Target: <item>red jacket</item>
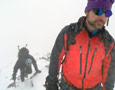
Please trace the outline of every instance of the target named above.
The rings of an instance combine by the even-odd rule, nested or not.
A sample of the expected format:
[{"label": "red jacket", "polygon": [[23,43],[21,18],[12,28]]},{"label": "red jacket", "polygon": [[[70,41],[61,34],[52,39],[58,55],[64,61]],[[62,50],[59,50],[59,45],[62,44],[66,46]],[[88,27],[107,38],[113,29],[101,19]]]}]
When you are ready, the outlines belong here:
[{"label": "red jacket", "polygon": [[[111,58],[110,53],[113,47],[113,43],[111,43],[110,47],[107,54],[105,56],[105,48],[104,43],[105,42],[101,41],[102,37],[96,36],[90,38],[87,31],[86,31],[84,27],[83,29],[80,33],[75,36],[76,43],[74,45],[70,45],[70,47],[66,56],[65,60],[63,64],[63,73],[64,77],[68,84],[71,84],[77,87],[78,88],[83,88],[87,89],[88,88],[92,88],[103,81],[103,84],[106,80],[107,74],[108,74],[108,70],[110,66]],[[62,57],[65,53],[63,50],[59,57],[61,62],[62,58]],[[104,75],[102,75],[102,64],[104,64]],[[65,43],[67,38],[67,37],[65,33]]]}]

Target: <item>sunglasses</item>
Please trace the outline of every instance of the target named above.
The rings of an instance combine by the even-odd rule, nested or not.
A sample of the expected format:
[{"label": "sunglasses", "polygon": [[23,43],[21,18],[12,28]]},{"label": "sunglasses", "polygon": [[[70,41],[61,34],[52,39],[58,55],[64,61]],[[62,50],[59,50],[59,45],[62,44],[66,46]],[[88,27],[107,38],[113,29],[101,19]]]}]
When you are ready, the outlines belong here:
[{"label": "sunglasses", "polygon": [[99,16],[103,14],[104,12],[105,14],[106,17],[110,17],[112,14],[112,12],[108,10],[108,11],[101,9],[93,9],[93,11],[95,14]]}]

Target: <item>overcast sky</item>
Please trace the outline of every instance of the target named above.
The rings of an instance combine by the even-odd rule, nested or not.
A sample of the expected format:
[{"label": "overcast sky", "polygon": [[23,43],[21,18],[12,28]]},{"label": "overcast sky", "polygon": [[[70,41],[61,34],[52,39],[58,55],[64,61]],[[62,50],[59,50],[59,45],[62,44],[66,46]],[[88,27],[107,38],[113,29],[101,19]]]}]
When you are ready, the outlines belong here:
[{"label": "overcast sky", "polygon": [[[87,2],[87,0],[0,0],[0,42],[1,40],[0,47],[0,58],[3,58],[1,60],[15,59],[18,49],[17,50],[17,45],[19,45],[22,47],[26,45],[24,44],[28,44],[28,47],[31,53],[33,53],[33,54],[37,52],[40,53],[50,52],[54,44],[56,38],[61,29],[66,25],[67,25],[73,22],[77,22],[78,18],[85,15],[84,12]],[[115,16],[114,11],[115,13],[115,4],[112,9],[113,11],[113,15],[110,19],[109,27],[107,27],[112,35],[115,37],[115,30],[114,26],[115,22]]]}]

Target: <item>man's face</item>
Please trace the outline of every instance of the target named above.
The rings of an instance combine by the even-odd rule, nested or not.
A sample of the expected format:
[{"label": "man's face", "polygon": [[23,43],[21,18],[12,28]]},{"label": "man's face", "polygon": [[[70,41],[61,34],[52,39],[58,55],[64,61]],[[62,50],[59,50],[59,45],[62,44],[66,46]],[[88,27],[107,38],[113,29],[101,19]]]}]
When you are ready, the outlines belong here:
[{"label": "man's face", "polygon": [[105,13],[103,13],[103,14],[99,16],[94,13],[93,10],[90,10],[90,11],[86,13],[86,24],[88,28],[89,29],[93,30],[102,29],[103,28],[105,23],[106,23],[107,19],[107,17],[105,17]]}]

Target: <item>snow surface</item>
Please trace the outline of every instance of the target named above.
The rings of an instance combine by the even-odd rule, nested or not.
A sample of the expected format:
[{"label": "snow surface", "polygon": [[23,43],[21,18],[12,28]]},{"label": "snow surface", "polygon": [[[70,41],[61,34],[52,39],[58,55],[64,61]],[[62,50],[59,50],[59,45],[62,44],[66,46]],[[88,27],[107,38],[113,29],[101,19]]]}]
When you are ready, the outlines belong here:
[{"label": "snow surface", "polygon": [[[32,79],[34,86],[33,88],[31,85],[31,81],[30,83],[31,80],[29,78],[25,79],[25,82],[21,82],[20,79],[16,81],[17,83],[16,82],[17,87],[15,87],[7,88],[8,85],[14,81],[9,79],[11,79],[12,72],[12,68],[13,70],[12,65],[13,67],[15,62],[10,62],[10,63],[6,65],[7,66],[3,68],[0,72],[1,73],[0,76],[0,90],[45,90],[45,86],[44,88],[43,86],[45,82],[45,79],[48,73],[48,67],[47,67],[49,64],[49,60],[41,59],[39,57],[39,60],[37,60],[37,63],[39,70],[43,71],[37,75]],[[19,77],[20,70],[18,70],[17,78],[18,77]],[[33,74],[35,72],[34,68],[32,66]],[[27,77],[30,77],[32,74],[31,74]],[[7,71],[7,75],[6,73]]]}]

